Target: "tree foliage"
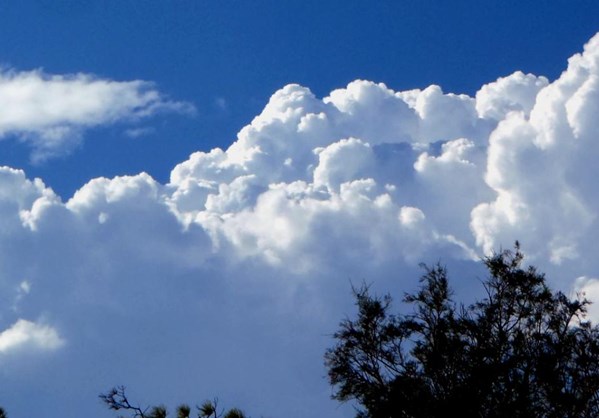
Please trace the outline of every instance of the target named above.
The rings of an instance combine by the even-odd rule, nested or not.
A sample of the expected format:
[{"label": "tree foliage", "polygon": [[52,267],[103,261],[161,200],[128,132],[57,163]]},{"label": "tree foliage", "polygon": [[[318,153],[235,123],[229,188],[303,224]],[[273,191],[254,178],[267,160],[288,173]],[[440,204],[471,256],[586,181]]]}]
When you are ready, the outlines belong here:
[{"label": "tree foliage", "polygon": [[487,297],[469,306],[457,304],[448,283],[446,270],[441,266],[425,267],[418,292],[405,295],[404,302],[413,306],[413,314],[395,315],[390,312],[391,296],[373,297],[366,286],[354,290],[358,312],[357,318],[342,321],[338,332],[333,335],[337,343],[325,353],[325,361],[330,382],[335,387],[334,398],[341,401],[355,400],[359,404],[358,417],[380,418],[457,416],[470,417],[599,417],[599,329],[584,318],[589,302],[583,298],[571,299],[560,292],[552,292],[546,285],[544,276],[533,267],[523,268],[522,263],[523,256],[517,243],[514,251],[502,251],[483,260],[489,274],[483,285]]},{"label": "tree foliage", "polygon": [[[131,418],[168,418],[168,413],[167,408],[161,405],[157,406],[143,408],[136,404],[131,403],[126,394],[126,388],[123,386],[118,386],[111,389],[106,393],[99,395],[100,399],[106,404],[109,409],[128,413]],[[246,418],[246,416],[239,408],[233,408],[226,411],[219,409],[218,403],[218,399],[204,401],[201,405],[196,407],[196,418]],[[176,418],[191,418],[192,414],[192,410],[189,405],[183,404],[176,408]]]}]

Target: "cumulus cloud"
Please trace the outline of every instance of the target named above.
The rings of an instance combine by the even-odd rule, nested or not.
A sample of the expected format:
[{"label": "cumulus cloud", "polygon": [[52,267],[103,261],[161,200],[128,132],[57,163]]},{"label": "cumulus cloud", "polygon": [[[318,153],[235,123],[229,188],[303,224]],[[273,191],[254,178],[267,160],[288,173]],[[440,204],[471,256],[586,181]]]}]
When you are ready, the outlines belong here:
[{"label": "cumulus cloud", "polygon": [[497,81],[485,85],[476,93],[476,110],[481,117],[487,119],[493,119],[499,121],[505,118],[508,113],[513,111],[522,112],[526,115],[529,115],[535,103],[538,92],[549,84],[548,79],[542,76],[538,77],[532,74],[525,74],[518,71],[507,77],[500,77]]},{"label": "cumulus cloud", "polygon": [[15,136],[33,148],[32,157],[33,161],[39,161],[71,151],[80,141],[84,130],[101,125],[124,121],[134,121],[151,116],[159,112],[194,112],[193,106],[187,103],[170,100],[157,90],[153,84],[145,81],[116,81],[98,78],[87,74],[59,75],[49,75],[40,70],[19,72],[12,70],[0,70],[0,138]]},{"label": "cumulus cloud", "polygon": [[[329,395],[318,367],[325,342],[320,336],[331,332],[348,307],[348,280],[369,280],[401,290],[413,289],[418,261],[441,261],[461,268],[457,286],[470,293],[478,282],[475,274],[467,278],[480,256],[521,240],[529,261],[540,266],[558,289],[584,291],[591,297],[598,293],[596,280],[576,277],[599,277],[599,265],[596,261],[599,205],[595,185],[598,175],[599,35],[571,60],[558,80],[517,72],[482,86],[474,97],[444,92],[438,85],[399,93],[384,85],[358,79],[320,99],[305,87],[290,84],[275,92],[261,113],[245,126],[228,148],[195,153],[172,169],[168,184],[161,184],[147,174],[90,180],[71,197],[63,200],[39,179],[29,179],[24,171],[0,167],[0,288],[4,306],[12,306],[18,297],[18,312],[6,310],[1,319],[16,324],[1,334],[0,341],[37,341],[55,325],[65,332],[65,357],[101,375],[106,368],[116,369],[149,391],[152,373],[179,381],[182,363],[190,385],[173,385],[171,394],[156,390],[156,394],[174,398],[210,386],[197,375],[222,376],[222,381],[209,380],[211,389],[246,391],[249,381],[258,394],[281,390],[281,381],[294,375],[290,394],[305,393],[312,400],[272,410],[272,414],[306,416]],[[142,117],[169,103],[145,85],[74,78],[57,78],[59,92],[69,83],[96,91],[107,89],[107,102],[122,94],[129,98],[115,114],[99,112],[104,123],[129,117]],[[26,131],[40,136],[48,128],[95,126],[96,112],[83,109],[70,120],[46,115]],[[42,325],[22,321],[21,317],[40,317],[43,313],[49,320]],[[41,84],[52,81],[36,73],[10,77],[39,78]],[[267,370],[283,370],[269,373],[257,385],[254,376]],[[2,132],[25,133],[24,125],[14,128]],[[343,412],[333,408],[327,416],[341,416]],[[233,361],[237,370],[219,368]],[[315,373],[311,379],[303,375],[308,369]]]},{"label": "cumulus cloud", "polygon": [[599,76],[599,37],[595,36],[585,47],[585,52],[571,57],[566,71],[554,82],[539,90],[530,113],[525,108],[509,112],[492,133],[489,140],[486,182],[496,192],[496,198],[490,202],[481,203],[472,211],[472,228],[478,242],[487,252],[517,234],[534,251],[558,264],[567,260],[588,259],[596,248],[592,238],[595,234],[598,203],[595,187],[598,134],[597,118],[589,115],[597,109],[599,87],[596,81]]}]

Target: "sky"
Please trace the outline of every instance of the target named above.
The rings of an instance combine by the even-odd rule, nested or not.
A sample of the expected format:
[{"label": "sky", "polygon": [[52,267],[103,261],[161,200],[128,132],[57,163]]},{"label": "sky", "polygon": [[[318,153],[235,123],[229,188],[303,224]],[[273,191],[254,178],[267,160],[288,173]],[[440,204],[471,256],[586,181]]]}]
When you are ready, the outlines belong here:
[{"label": "sky", "polygon": [[[97,397],[114,385],[127,385],[131,398],[143,405],[163,403],[169,407],[218,397],[222,406],[238,406],[254,417],[351,417],[354,408],[333,402],[322,359],[340,320],[353,314],[351,283],[370,282],[377,293],[389,292],[397,299],[417,286],[420,262],[447,264],[456,294],[468,301],[480,295],[481,257],[520,241],[529,263],[539,266],[555,289],[599,299],[597,163],[599,149],[599,4],[595,1],[331,1],[173,1],[6,0],[0,6],[0,403],[13,418],[31,415],[32,405],[42,417],[113,417]],[[599,306],[592,305],[590,317],[599,319]]]}]

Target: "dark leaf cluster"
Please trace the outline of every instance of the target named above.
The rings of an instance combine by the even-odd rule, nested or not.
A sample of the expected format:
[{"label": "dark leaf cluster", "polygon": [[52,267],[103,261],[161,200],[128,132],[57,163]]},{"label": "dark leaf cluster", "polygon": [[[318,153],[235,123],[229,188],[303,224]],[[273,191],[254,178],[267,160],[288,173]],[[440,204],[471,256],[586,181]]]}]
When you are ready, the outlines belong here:
[{"label": "dark leaf cluster", "polygon": [[413,306],[413,313],[405,315],[395,315],[390,312],[391,298],[371,296],[367,286],[354,290],[358,312],[357,318],[344,320],[335,334],[336,344],[325,353],[325,361],[330,382],[335,387],[334,398],[341,401],[355,400],[360,405],[357,417],[382,418],[459,416],[464,417],[556,417],[599,417],[599,329],[584,318],[589,301],[583,298],[571,299],[560,292],[552,292],[546,284],[544,276],[533,267],[523,268],[520,248],[517,242],[514,251],[503,251],[483,260],[489,274],[483,284],[486,294],[483,299],[469,306],[457,304],[453,299],[445,268],[439,265],[426,267],[417,292],[405,295],[404,302]]},{"label": "dark leaf cluster", "polygon": [[[107,392],[99,396],[109,409],[119,411],[126,412],[132,418],[168,418],[168,413],[167,408],[161,405],[152,407],[147,407],[143,408],[130,402],[126,394],[126,390],[124,386],[118,386],[111,389]],[[246,418],[246,416],[239,408],[233,408],[226,411],[219,409],[218,404],[218,399],[211,400],[213,401],[208,400],[196,407],[196,412],[195,417],[200,418]],[[189,405],[183,404],[176,408],[176,418],[192,418],[192,410]]]}]

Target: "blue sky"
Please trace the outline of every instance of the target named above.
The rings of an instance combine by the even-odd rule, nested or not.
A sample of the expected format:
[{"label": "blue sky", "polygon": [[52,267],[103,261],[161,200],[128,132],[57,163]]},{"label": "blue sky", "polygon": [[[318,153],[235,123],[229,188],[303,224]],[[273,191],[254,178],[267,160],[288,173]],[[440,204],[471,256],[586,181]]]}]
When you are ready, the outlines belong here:
[{"label": "blue sky", "polygon": [[595,1],[379,1],[151,1],[3,1],[0,10],[0,402],[12,418],[31,415],[31,405],[48,417],[113,417],[96,396],[113,385],[124,384],[141,404],[195,402],[218,395],[224,405],[237,405],[255,417],[351,417],[354,409],[331,401],[322,356],[340,319],[353,313],[350,284],[364,280],[399,297],[417,284],[418,263],[442,260],[454,274],[457,293],[469,300],[477,295],[480,257],[520,239],[529,261],[541,267],[554,287],[599,298],[597,163],[599,156],[599,4]]}]

